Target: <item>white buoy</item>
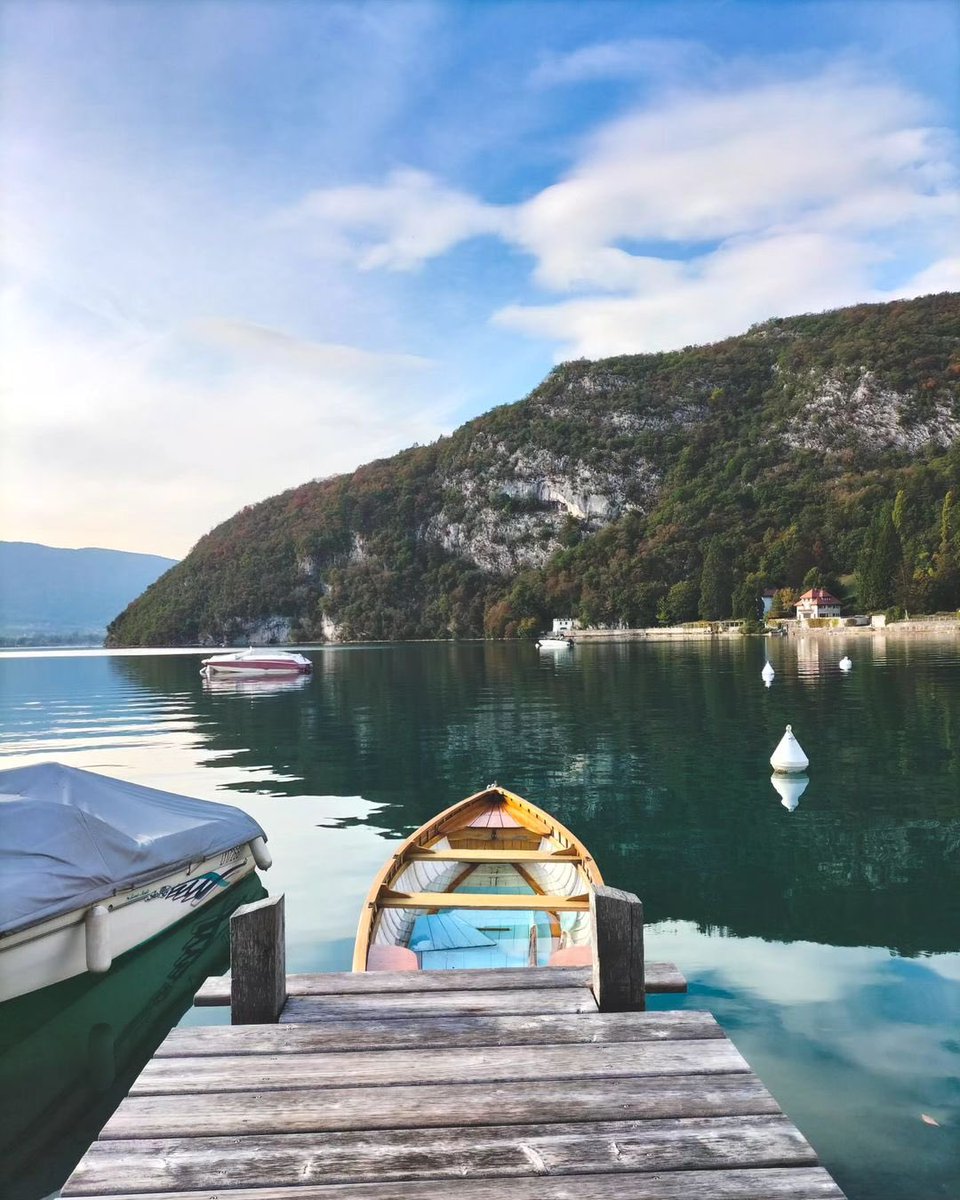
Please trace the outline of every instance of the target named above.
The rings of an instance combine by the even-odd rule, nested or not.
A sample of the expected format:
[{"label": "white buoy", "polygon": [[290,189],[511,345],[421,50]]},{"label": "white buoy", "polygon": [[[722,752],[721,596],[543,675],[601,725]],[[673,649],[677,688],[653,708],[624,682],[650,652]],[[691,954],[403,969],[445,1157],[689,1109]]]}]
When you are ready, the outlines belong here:
[{"label": "white buoy", "polygon": [[761,674],[762,678],[769,687],[775,676],[775,671],[768,659],[763,668]]},{"label": "white buoy", "polygon": [[848,656],[844,656],[839,662],[839,668],[844,671],[849,671],[853,665],[852,660]]},{"label": "white buoy", "polygon": [[794,775],[788,776],[775,774],[771,775],[771,783],[776,791],[780,795],[782,804],[787,810],[792,812],[797,808],[800,798],[809,784],[809,778],[804,775]]},{"label": "white buoy", "polygon": [[804,772],[809,765],[809,761],[792,732],[792,726],[788,724],[784,734],[770,758],[770,764],[776,772],[786,774],[798,774]]}]

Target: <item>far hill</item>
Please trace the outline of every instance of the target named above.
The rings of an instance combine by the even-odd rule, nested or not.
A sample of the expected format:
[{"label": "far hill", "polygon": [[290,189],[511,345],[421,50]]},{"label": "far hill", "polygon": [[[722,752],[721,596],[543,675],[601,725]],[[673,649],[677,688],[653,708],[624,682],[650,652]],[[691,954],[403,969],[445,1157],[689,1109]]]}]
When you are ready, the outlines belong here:
[{"label": "far hill", "polygon": [[763,588],[797,589],[859,573],[863,605],[925,611],[960,604],[960,293],[768,321],[735,338],[679,351],[559,365],[526,399],[487,412],[431,446],[415,447],[342,476],[312,482],[248,507],[201,539],[188,556],[111,623],[111,645],[214,643],[252,638],[358,640],[529,634],[555,616],[576,616],[588,623],[639,625],[751,613]]},{"label": "far hill", "polygon": [[102,642],[111,617],[175,564],[177,560],[159,556],[96,548],[67,549],[26,542],[0,542],[0,640],[6,643],[50,644],[62,641]]}]

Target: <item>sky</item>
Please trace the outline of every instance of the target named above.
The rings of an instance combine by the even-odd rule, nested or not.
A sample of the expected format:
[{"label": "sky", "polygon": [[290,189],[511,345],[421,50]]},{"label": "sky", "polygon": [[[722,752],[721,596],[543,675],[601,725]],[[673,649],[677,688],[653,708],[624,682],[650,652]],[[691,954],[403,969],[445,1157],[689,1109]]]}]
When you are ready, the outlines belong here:
[{"label": "sky", "polygon": [[664,4],[635,0],[380,0],[189,0],[0,0],[0,216],[3,238],[0,296],[0,538],[75,547],[91,545],[183,557],[199,537],[248,503],[446,434],[470,417],[526,395],[558,361],[681,348],[736,334],[767,318],[960,288],[957,127],[960,120],[960,4],[955,0],[674,0]]}]

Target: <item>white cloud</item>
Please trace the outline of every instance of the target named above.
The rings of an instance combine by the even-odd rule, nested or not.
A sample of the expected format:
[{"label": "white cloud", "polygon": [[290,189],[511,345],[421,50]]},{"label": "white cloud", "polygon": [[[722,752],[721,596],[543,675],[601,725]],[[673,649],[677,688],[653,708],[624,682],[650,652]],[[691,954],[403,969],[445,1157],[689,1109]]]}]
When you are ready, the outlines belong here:
[{"label": "white cloud", "polygon": [[[899,88],[872,86],[841,75],[743,89],[734,94],[683,96],[615,121],[600,131],[566,178],[535,197],[519,210],[519,240],[536,257],[539,280],[558,289],[580,282],[599,283],[603,273],[593,268],[593,255],[602,248],[626,239],[674,243],[714,241],[802,219],[840,222],[852,233],[875,228],[879,218],[871,203],[878,192],[888,204],[894,194],[900,202],[881,215],[880,223],[923,216],[924,189],[943,178],[943,153],[932,132],[913,127],[919,115],[917,102]],[[568,247],[579,247],[582,259],[578,278],[570,276]]]},{"label": "white cloud", "polygon": [[[877,82],[847,65],[802,78],[756,81],[692,92],[670,89],[656,102],[607,122],[587,139],[564,176],[513,208],[488,205],[418,172],[396,172],[384,186],[315,191],[296,211],[316,237],[331,239],[363,268],[411,269],[480,233],[494,234],[528,254],[543,302],[520,299],[494,313],[495,324],[559,344],[558,356],[595,356],[671,348],[736,333],[759,319],[894,295],[952,279],[944,248],[959,211],[953,141],[931,123],[919,97],[894,83]],[[541,80],[560,82],[615,71],[656,53],[654,43],[595,46],[540,66]]]},{"label": "white cloud", "polygon": [[626,79],[644,75],[663,75],[681,71],[702,71],[715,64],[715,57],[700,43],[679,38],[636,38],[588,45],[566,54],[547,54],[531,74],[531,82],[536,86],[548,87],[601,80]]},{"label": "white cloud", "polygon": [[[532,198],[517,214],[518,238],[535,259],[535,277],[544,289],[575,294],[575,298],[551,303],[509,305],[495,315],[500,324],[561,342],[561,353],[589,356],[672,348],[732,334],[768,316],[883,298],[892,290],[874,284],[902,238],[921,262],[935,255],[958,211],[949,140],[940,130],[925,126],[919,100],[895,85],[876,85],[844,71],[799,81],[762,84],[725,95],[674,96],[654,108],[626,116],[599,131],[566,178]],[[951,278],[944,269],[928,269],[930,284]],[[915,290],[926,272],[922,270],[900,286]],[[696,243],[707,243],[700,252],[681,259]],[[644,246],[643,253],[631,254],[624,246]]]},{"label": "white cloud", "polygon": [[552,304],[507,307],[496,314],[496,321],[531,335],[562,343],[566,355],[592,357],[653,351],[708,341],[739,333],[755,322],[782,311],[814,311],[863,299],[862,280],[869,262],[869,252],[856,244],[822,234],[784,231],[764,237],[732,239],[713,252],[682,264],[673,264],[672,276],[659,287],[641,288],[622,295],[589,296]]},{"label": "white cloud", "polygon": [[500,207],[485,204],[465,193],[443,185],[426,172],[405,168],[392,173],[384,185],[341,187],[316,190],[278,217],[279,224],[308,229],[310,234],[309,247],[315,253],[337,257],[353,256],[361,269],[408,270],[444,253],[464,240],[487,234],[507,234],[509,213]]},{"label": "white cloud", "polygon": [[901,288],[897,289],[897,296],[912,297],[947,291],[960,291],[960,255],[940,259],[916,274]]}]

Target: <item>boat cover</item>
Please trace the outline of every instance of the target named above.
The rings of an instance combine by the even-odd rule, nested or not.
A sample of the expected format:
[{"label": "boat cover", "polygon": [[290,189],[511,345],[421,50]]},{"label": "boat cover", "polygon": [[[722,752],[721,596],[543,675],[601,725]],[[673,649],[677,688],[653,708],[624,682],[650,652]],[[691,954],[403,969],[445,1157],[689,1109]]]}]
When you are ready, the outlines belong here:
[{"label": "boat cover", "polygon": [[217,854],[265,834],[249,815],[236,807],[154,789],[52,762],[36,765],[0,771],[0,934],[8,933],[97,902],[125,888],[148,882],[186,863]]}]

